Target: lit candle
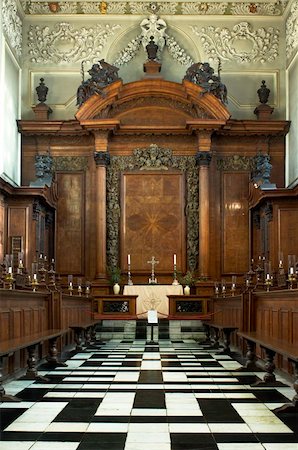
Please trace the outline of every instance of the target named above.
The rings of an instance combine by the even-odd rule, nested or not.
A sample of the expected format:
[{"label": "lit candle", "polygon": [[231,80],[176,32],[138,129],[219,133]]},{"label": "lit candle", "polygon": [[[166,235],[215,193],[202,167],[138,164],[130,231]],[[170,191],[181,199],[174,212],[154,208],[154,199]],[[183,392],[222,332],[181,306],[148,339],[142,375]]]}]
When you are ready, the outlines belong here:
[{"label": "lit candle", "polygon": [[33,275],[33,279],[36,280],[37,280],[37,274],[35,272]]},{"label": "lit candle", "polygon": [[11,274],[12,274],[12,267],[9,267],[8,269],[8,273]]},{"label": "lit candle", "polygon": [[131,258],[129,253],[127,257],[128,261],[128,265],[130,265],[131,261]]},{"label": "lit candle", "polygon": [[176,265],[176,255],[175,253],[173,259],[174,265]]},{"label": "lit candle", "polygon": [[270,275],[271,274],[267,273],[266,278],[268,280],[270,280]]},{"label": "lit candle", "polygon": [[290,274],[293,275],[294,273],[294,268],[292,267],[290,267]]}]

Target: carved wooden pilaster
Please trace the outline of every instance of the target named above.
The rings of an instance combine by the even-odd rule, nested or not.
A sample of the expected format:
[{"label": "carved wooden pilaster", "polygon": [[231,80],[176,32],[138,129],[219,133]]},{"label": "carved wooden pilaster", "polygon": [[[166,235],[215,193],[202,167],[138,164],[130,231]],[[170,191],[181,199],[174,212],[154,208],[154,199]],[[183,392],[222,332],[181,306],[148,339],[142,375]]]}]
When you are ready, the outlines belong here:
[{"label": "carved wooden pilaster", "polygon": [[211,160],[211,153],[204,151],[199,151],[196,155],[196,161],[199,168],[199,266],[200,276],[205,277],[209,276],[209,242],[210,238],[209,233],[209,211],[210,207],[209,202],[209,168]]},{"label": "carved wooden pilaster", "polygon": [[107,264],[106,257],[106,167],[110,161],[110,154],[106,151],[94,151],[94,158],[96,165],[96,183],[97,187],[96,192],[97,197],[96,200],[96,234],[97,238],[96,257],[96,278],[106,278],[106,268]]}]

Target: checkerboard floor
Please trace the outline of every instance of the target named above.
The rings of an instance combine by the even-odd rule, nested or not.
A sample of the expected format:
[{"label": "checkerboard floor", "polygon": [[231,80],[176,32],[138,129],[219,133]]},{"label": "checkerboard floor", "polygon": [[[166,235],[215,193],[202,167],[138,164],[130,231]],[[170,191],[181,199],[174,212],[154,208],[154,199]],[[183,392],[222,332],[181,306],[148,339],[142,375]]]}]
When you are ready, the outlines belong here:
[{"label": "checkerboard floor", "polygon": [[250,386],[259,378],[263,377],[263,373],[246,373],[234,371],[241,365],[229,356],[220,354],[192,341],[161,341],[151,345],[142,340],[130,341],[111,341],[94,345],[68,359],[66,368],[38,371],[50,380],[46,383],[27,381],[13,381],[5,386],[7,393],[17,395],[22,401],[18,403],[0,403],[0,450],[196,450],[298,450],[298,414],[275,415],[272,410],[293,398],[294,390],[289,386],[275,388]]}]

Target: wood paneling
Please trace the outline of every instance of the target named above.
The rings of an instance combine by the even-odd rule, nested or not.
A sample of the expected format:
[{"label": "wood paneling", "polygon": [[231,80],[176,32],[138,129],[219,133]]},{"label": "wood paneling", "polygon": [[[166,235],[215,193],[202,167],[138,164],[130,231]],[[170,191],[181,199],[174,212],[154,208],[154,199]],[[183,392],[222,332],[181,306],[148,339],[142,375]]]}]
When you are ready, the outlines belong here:
[{"label": "wood paneling", "polygon": [[121,208],[122,215],[121,228],[121,267],[127,267],[127,254],[131,254],[132,270],[136,271],[151,273],[151,265],[147,263],[153,255],[160,262],[156,267],[156,272],[168,272],[173,270],[173,254],[177,254],[177,267],[181,270],[185,265],[185,227],[184,204],[184,177],[182,173],[159,172],[148,172],[127,173],[122,176]]},{"label": "wood paneling", "polygon": [[85,216],[84,212],[85,198],[85,177],[83,172],[58,173],[58,193],[57,218],[57,241],[56,250],[58,265],[56,270],[62,274],[84,274],[84,222]]},{"label": "wood paneling", "polygon": [[278,229],[278,251],[283,252],[284,258],[285,267],[287,268],[288,263],[287,258],[288,255],[298,255],[298,235],[297,231],[298,217],[298,209],[294,204],[292,208],[279,207],[278,212],[278,221],[277,225]]},{"label": "wood paneling", "polygon": [[247,271],[249,257],[249,253],[248,202],[248,194],[249,176],[248,172],[223,172],[222,179],[222,256],[222,271],[224,274],[235,273],[243,273]]}]

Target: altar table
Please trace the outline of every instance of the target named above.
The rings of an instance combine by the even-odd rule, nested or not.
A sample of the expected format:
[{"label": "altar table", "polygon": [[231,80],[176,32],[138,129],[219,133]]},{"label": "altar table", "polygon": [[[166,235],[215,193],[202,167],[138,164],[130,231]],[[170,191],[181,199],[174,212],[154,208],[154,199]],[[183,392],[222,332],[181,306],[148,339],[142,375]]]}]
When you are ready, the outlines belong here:
[{"label": "altar table", "polygon": [[130,286],[128,285],[124,286],[124,295],[138,295],[136,306],[136,312],[139,318],[147,318],[147,311],[151,309],[156,309],[158,313],[158,317],[163,318],[167,317],[169,314],[169,304],[168,295],[183,295],[183,289],[182,285],[151,285],[134,285]]}]

